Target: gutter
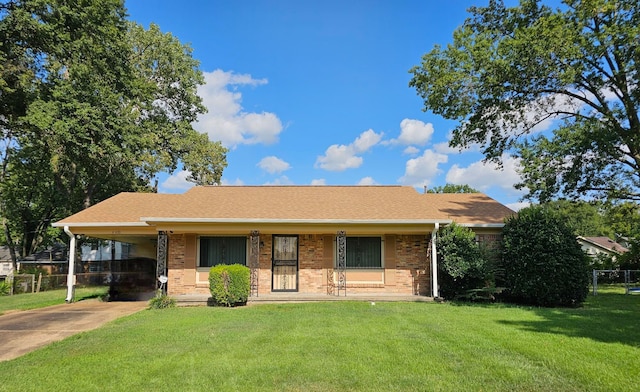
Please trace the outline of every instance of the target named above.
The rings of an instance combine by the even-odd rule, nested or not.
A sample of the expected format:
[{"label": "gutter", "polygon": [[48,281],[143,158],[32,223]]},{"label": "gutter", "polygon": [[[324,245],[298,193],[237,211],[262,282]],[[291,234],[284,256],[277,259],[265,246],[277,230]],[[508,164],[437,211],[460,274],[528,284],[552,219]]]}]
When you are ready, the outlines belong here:
[{"label": "gutter", "polygon": [[250,223],[269,223],[292,224],[449,224],[453,221],[449,219],[282,219],[260,218],[178,218],[148,217],[141,217],[139,221],[150,223]]}]

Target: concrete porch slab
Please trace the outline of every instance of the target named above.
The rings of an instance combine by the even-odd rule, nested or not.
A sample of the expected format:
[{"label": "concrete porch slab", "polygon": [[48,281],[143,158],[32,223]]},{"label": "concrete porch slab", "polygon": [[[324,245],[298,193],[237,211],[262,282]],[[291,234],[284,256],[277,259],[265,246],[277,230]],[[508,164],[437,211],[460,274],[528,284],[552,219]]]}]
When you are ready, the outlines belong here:
[{"label": "concrete porch slab", "polygon": [[[249,297],[247,305],[251,305],[265,303],[290,303],[313,302],[346,301],[379,302],[432,302],[434,298],[425,296],[413,295],[389,294],[350,294],[337,296],[333,295],[321,294],[293,293],[288,292],[286,293],[276,293],[262,294],[256,297]],[[176,299],[178,306],[206,306],[211,297],[208,295],[177,295],[172,297]]]}]

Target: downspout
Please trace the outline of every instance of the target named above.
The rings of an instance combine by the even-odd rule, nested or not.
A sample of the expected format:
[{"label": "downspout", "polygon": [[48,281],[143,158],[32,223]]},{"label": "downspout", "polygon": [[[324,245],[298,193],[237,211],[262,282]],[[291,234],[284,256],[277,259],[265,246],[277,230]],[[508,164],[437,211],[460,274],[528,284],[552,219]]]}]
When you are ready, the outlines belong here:
[{"label": "downspout", "polygon": [[67,282],[67,296],[64,302],[71,303],[74,301],[75,272],[75,264],[76,242],[76,238],[74,234],[70,231],[68,226],[64,226],[64,232],[70,237],[69,256],[69,260]]},{"label": "downspout", "polygon": [[434,299],[439,297],[438,284],[438,279],[437,256],[436,238],[439,228],[439,222],[436,222],[434,229],[432,232],[431,241],[432,253],[431,257],[432,263],[431,267],[432,273],[432,295]]}]

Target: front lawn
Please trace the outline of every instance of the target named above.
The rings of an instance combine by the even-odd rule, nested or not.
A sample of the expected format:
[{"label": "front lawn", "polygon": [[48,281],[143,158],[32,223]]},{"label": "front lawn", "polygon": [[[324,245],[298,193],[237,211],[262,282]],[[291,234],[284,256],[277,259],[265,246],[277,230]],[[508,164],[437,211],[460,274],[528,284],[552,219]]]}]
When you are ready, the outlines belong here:
[{"label": "front lawn", "polygon": [[147,310],[111,323],[97,330],[77,335],[15,360],[0,363],[0,390],[15,391],[65,390],[112,391],[253,391],[257,390],[302,391],[453,391],[634,391],[640,384],[640,297],[606,293],[589,299],[582,309],[547,309],[492,305],[469,305],[465,304],[341,302],[259,305],[237,308],[176,308],[164,310]]},{"label": "front lawn", "polygon": [[[7,296],[0,296],[0,315],[10,311],[34,309],[60,304],[64,304],[67,293],[67,289],[58,289],[56,290],[43,291],[38,293],[26,293]],[[106,294],[109,287],[87,287],[85,288],[77,288],[75,292],[75,301],[92,298],[97,298]],[[1,391],[2,386],[0,386]]]}]

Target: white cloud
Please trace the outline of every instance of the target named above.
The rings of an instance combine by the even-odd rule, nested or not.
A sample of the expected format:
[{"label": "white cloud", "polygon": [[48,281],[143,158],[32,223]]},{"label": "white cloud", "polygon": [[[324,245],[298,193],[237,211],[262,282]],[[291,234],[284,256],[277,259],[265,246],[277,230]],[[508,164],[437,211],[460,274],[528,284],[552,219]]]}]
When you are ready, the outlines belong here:
[{"label": "white cloud", "polygon": [[413,119],[403,119],[400,124],[401,133],[397,140],[398,143],[406,145],[418,145],[423,146],[429,142],[434,132],[434,128],[432,124]]},{"label": "white cloud", "polygon": [[257,166],[271,174],[280,173],[287,170],[291,167],[289,163],[274,156],[269,156],[262,159],[257,165]]},{"label": "white cloud", "polygon": [[187,177],[191,174],[189,171],[182,170],[174,173],[161,183],[159,187],[162,192],[167,192],[171,193],[181,191],[185,191],[196,185],[193,183],[187,181]]},{"label": "white cloud", "polygon": [[240,144],[271,144],[277,142],[283,127],[279,118],[271,112],[253,113],[244,111],[241,105],[242,95],[237,91],[237,87],[263,85],[267,83],[267,79],[253,79],[249,74],[235,74],[231,71],[227,72],[218,69],[212,72],[204,72],[205,84],[199,87],[198,94],[203,98],[203,104],[207,107],[208,112],[199,116],[198,121],[194,124],[194,128],[203,133],[208,134],[210,139],[215,141],[220,140],[224,146],[233,148]]},{"label": "white cloud", "polygon": [[360,134],[352,144],[354,148],[356,153],[361,153],[365,152],[375,145],[379,143],[382,138],[383,134],[381,132],[380,134],[376,133],[371,129],[370,129]]},{"label": "white cloud", "polygon": [[358,185],[376,185],[377,183],[372,177],[368,176],[361,179],[357,184]]},{"label": "white cloud", "polygon": [[369,129],[358,136],[353,143],[346,145],[332,145],[325,151],[325,155],[318,157],[314,166],[331,171],[340,171],[360,167],[364,159],[357,154],[363,154],[381,141],[383,133],[375,133],[373,130]]},{"label": "white cloud", "polygon": [[324,179],[314,179],[311,181],[311,185],[322,186],[326,185],[326,180]]},{"label": "white cloud", "polygon": [[448,159],[447,155],[441,154],[428,149],[424,151],[423,155],[419,157],[411,159],[406,162],[405,174],[399,180],[399,182],[405,185],[410,185],[415,187],[424,186],[428,186],[432,179],[442,171],[437,167],[441,163],[446,163]]},{"label": "white cloud", "polygon": [[414,155],[420,152],[420,151],[417,147],[411,146],[409,146],[404,149],[403,154],[410,155]]},{"label": "white cloud", "polygon": [[454,184],[462,185],[466,184],[483,192],[491,187],[495,186],[514,193],[523,193],[517,190],[512,186],[521,180],[517,170],[519,166],[519,159],[513,157],[507,154],[503,154],[502,159],[503,165],[503,169],[498,168],[497,164],[490,162],[485,163],[481,161],[475,162],[466,167],[460,167],[457,163],[451,167],[446,176],[446,182]]}]

